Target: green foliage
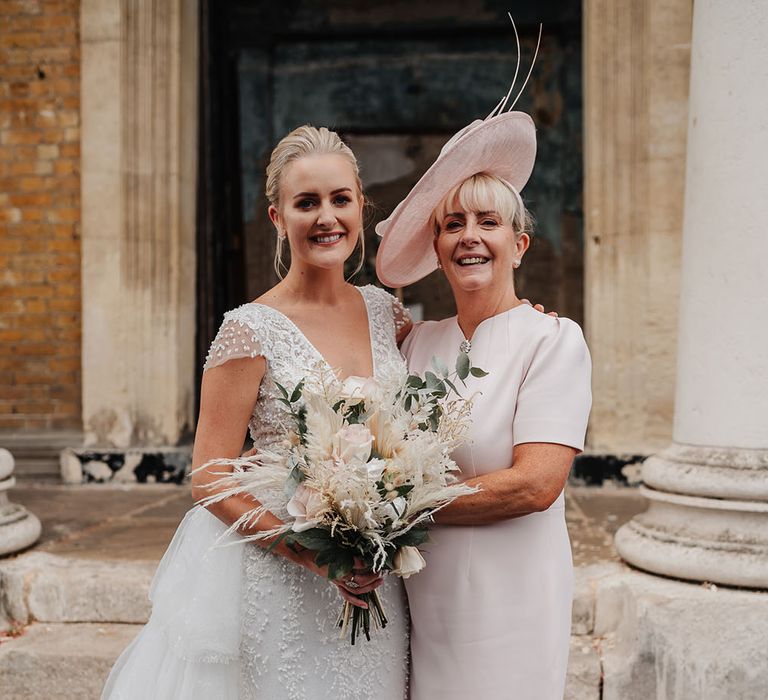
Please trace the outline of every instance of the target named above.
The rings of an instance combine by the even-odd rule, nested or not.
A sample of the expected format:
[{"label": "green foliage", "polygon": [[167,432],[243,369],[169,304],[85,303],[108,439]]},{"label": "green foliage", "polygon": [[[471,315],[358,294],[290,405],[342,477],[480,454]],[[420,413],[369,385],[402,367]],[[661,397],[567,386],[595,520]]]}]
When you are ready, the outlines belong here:
[{"label": "green foliage", "polygon": [[397,549],[404,546],[415,546],[417,547],[429,541],[429,530],[425,527],[414,527],[399,537],[392,541],[392,545]]},{"label": "green foliage", "polygon": [[460,352],[456,360],[456,373],[459,379],[463,382],[469,375],[471,367],[471,362],[468,354],[464,352]]}]

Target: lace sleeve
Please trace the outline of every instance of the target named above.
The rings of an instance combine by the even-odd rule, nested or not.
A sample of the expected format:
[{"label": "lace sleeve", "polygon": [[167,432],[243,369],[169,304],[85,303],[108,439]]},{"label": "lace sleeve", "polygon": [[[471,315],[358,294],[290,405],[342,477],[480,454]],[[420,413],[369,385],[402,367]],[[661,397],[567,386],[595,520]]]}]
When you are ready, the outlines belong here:
[{"label": "lace sleeve", "polygon": [[408,310],[404,306],[400,300],[393,296],[392,306],[394,325],[395,323],[395,334],[399,339],[404,329],[405,329],[413,325],[413,320]]},{"label": "lace sleeve", "polygon": [[262,345],[254,331],[245,321],[226,317],[210,347],[204,366],[204,371],[220,365],[230,360],[248,357],[253,358],[262,354]]}]

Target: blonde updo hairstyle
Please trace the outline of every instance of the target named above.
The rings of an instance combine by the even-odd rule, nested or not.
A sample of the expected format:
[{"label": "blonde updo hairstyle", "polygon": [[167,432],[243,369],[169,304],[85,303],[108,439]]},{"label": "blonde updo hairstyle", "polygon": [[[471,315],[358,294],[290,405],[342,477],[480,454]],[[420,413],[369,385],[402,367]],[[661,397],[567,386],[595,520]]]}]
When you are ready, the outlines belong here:
[{"label": "blonde updo hairstyle", "polygon": [[496,212],[504,223],[512,227],[516,241],[523,232],[530,234],[533,224],[532,218],[525,206],[519,193],[510,183],[503,179],[488,173],[481,172],[468,178],[450,190],[436,207],[432,215],[431,222],[436,237],[441,231],[441,223],[447,214],[459,208],[466,212]]},{"label": "blonde updo hairstyle", "polygon": [[[363,193],[357,160],[351,149],[341,139],[337,133],[324,127],[317,128],[310,125],[304,125],[291,132],[282,139],[273,150],[266,171],[266,195],[270,204],[279,210],[281,179],[282,175],[289,164],[305,156],[334,154],[344,157],[353,167],[359,195],[365,208],[369,205]],[[274,263],[275,272],[279,278],[283,279],[283,270],[287,270],[282,258],[284,238],[278,231]],[[360,251],[360,260],[351,276],[357,273],[363,265],[365,253],[365,238],[362,226],[358,238],[357,247]]]}]

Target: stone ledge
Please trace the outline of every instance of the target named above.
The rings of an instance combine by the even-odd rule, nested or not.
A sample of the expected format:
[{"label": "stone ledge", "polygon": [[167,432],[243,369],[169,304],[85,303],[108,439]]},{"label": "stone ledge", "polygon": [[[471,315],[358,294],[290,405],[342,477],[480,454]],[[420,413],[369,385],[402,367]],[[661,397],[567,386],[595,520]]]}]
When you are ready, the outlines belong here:
[{"label": "stone ledge", "polygon": [[[29,552],[12,559],[0,562],[0,630],[12,621],[23,624],[33,620],[45,622],[110,622],[143,623],[148,619],[150,605],[147,598],[149,587],[158,563],[151,561],[111,561],[83,559],[40,552]],[[594,626],[595,591],[599,581],[625,569],[619,562],[576,567],[573,609],[573,633],[577,635],[591,634]]]},{"label": "stone ledge", "polygon": [[571,639],[564,700],[600,700],[602,670],[599,656],[591,635],[573,635]]},{"label": "stone ledge", "polygon": [[81,700],[98,699],[109,671],[117,657],[139,631],[139,626],[127,624],[49,624],[37,623],[27,628],[22,636],[5,641],[0,646],[0,684],[3,700],[40,700],[52,698],[59,700]]},{"label": "stone ledge", "polygon": [[603,637],[599,641],[604,675],[603,700],[642,700],[662,697],[666,700],[764,700],[768,695],[768,667],[765,663],[766,640],[768,636],[768,592],[754,592],[669,580],[635,571],[628,570],[614,576],[601,579],[596,586],[595,634]]},{"label": "stone ledge", "polygon": [[32,552],[0,563],[0,629],[6,629],[13,624],[27,624],[32,621],[56,623],[63,622],[104,622],[143,623],[148,619],[150,604],[147,596],[152,577],[157,566],[156,562],[95,561],[58,556],[41,552]]}]

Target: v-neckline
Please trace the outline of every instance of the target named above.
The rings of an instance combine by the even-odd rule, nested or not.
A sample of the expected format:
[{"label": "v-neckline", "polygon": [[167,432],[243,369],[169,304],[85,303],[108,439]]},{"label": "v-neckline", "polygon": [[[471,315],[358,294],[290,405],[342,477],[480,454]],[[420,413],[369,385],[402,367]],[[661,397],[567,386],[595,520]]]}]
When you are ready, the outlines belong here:
[{"label": "v-neckline", "polygon": [[[299,326],[287,314],[272,306],[255,301],[249,303],[251,304],[263,307],[274,312],[283,318],[298,334],[315,355],[320,358],[324,365],[335,373],[336,371]],[[371,362],[372,373],[370,377],[362,377],[365,378],[376,378],[376,356],[374,350],[373,343],[374,335],[373,331],[371,310],[362,288],[352,285],[355,290],[359,293],[362,299],[366,315],[369,339],[368,343]],[[352,376],[360,376],[358,375],[348,375],[340,378],[341,382]]]}]

